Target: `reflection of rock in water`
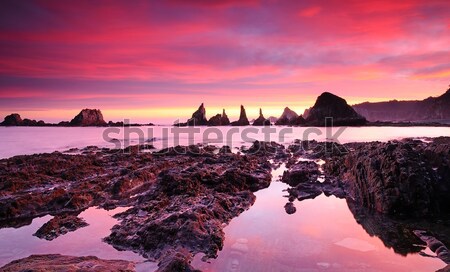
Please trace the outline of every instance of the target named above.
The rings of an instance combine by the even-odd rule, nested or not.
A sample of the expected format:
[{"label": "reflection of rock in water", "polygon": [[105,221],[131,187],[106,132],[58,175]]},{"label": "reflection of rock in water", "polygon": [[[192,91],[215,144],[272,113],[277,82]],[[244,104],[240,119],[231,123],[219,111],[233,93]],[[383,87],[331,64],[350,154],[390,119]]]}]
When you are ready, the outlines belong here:
[{"label": "reflection of rock in water", "polygon": [[450,253],[447,247],[440,241],[425,231],[418,230],[414,230],[414,234],[427,244],[428,248],[434,252],[437,256],[439,258],[443,261],[448,264],[450,264]]},{"label": "reflection of rock in water", "polygon": [[354,216],[356,221],[360,224],[369,235],[379,237],[387,248],[391,248],[398,254],[405,255],[412,253],[417,253],[421,251],[426,247],[425,243],[416,236],[413,231],[417,229],[424,229],[431,233],[446,245],[449,245],[450,239],[450,233],[449,222],[440,221],[439,224],[429,221],[418,221],[395,219],[360,206],[351,201],[347,201],[348,207]]},{"label": "reflection of rock in water", "polygon": [[234,272],[245,271],[240,269],[242,259],[248,252],[248,248],[247,243],[249,242],[245,239],[238,239],[235,244],[232,245],[230,255],[226,264],[226,268],[225,271],[228,272]]}]

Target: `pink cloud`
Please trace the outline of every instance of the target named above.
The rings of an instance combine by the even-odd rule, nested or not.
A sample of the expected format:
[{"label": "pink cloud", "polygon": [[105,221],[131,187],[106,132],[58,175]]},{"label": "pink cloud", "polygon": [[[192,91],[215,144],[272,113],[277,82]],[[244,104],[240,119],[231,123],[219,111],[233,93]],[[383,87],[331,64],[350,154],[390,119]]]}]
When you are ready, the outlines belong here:
[{"label": "pink cloud", "polygon": [[[342,95],[360,101],[404,96],[397,88],[412,90],[414,97],[436,95],[444,91],[450,78],[449,72],[450,54],[447,47],[450,42],[450,5],[445,1],[336,1],[234,1],[219,1],[179,1],[159,2],[137,1],[131,6],[124,1],[108,1],[108,5],[94,5],[86,0],[70,6],[60,1],[19,2],[13,5],[2,3],[0,25],[0,97],[8,99],[8,106],[33,105],[29,100],[34,97],[36,107],[47,104],[51,107],[84,107],[83,100],[116,108],[123,100],[124,93],[128,96],[128,103],[156,104],[168,100],[177,100],[178,96],[190,96],[183,106],[205,98],[231,106],[242,103],[252,105],[274,100],[282,108],[297,96],[299,101],[312,99],[324,90],[336,90]],[[384,88],[377,89],[370,85],[375,81]],[[49,102],[53,98],[62,99],[57,105]],[[74,97],[74,101],[62,101],[65,97]]]}]

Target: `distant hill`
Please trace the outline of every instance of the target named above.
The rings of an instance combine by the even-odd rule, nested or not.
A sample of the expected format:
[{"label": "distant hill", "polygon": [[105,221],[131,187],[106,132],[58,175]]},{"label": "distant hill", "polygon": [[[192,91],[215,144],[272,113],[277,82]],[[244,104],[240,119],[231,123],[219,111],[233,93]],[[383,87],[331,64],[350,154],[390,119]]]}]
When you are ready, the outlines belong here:
[{"label": "distant hill", "polygon": [[398,122],[402,121],[421,122],[431,122],[450,123],[450,87],[444,94],[438,97],[430,97],[424,100],[408,101],[399,101],[395,100],[386,102],[379,102],[373,103],[367,102],[355,105],[352,106],[359,114],[365,116],[370,121],[385,121]]}]

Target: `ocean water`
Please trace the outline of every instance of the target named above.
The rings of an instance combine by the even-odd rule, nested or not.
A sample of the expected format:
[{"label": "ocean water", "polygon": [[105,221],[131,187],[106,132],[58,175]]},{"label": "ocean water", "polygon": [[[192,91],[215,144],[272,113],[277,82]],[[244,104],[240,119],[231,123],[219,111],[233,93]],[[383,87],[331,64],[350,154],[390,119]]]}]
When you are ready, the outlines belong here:
[{"label": "ocean water", "polygon": [[303,139],[323,141],[331,139],[344,143],[351,142],[376,141],[385,141],[410,137],[427,137],[450,136],[450,127],[356,127],[340,128],[336,127],[331,129],[321,128],[287,127],[271,127],[269,132],[259,127],[213,127],[179,128],[168,126],[155,126],[151,127],[112,128],[94,127],[0,127],[0,159],[18,155],[63,151],[73,148],[82,148],[88,146],[109,147],[107,148],[123,147],[140,143],[146,143],[153,144],[156,148],[160,148],[177,145],[184,145],[200,143],[207,143],[219,146],[228,145],[233,148],[238,148],[243,145],[249,145],[255,140],[268,140],[288,144],[297,139]]},{"label": "ocean water", "polygon": [[[377,234],[376,219],[369,225],[360,224],[345,200],[322,195],[314,199],[294,202],[297,212],[289,216],[285,211],[287,185],[278,181],[284,170],[283,166],[273,171],[273,182],[269,188],[256,192],[257,199],[252,207],[233,220],[225,228],[225,244],[217,259],[206,262],[201,260],[202,255],[197,255],[193,262],[194,267],[206,271],[370,271],[434,271],[446,266],[441,260],[416,252],[396,253],[389,240]],[[252,127],[239,128],[230,136],[231,127],[201,128],[197,131],[177,135],[178,132],[171,127],[140,127],[141,132],[134,132],[127,136],[128,132],[122,128],[118,131],[110,130],[105,132],[106,128],[88,128],[0,127],[0,157],[5,158],[18,155],[60,151],[94,145],[101,147],[115,147],[146,142],[158,148],[180,144],[207,143],[218,145],[229,145],[233,148],[251,144],[253,139],[264,140],[271,140],[288,144],[295,139],[305,139],[305,134],[309,135],[308,139],[324,140],[333,138],[342,143],[358,141],[386,141],[409,137],[426,139],[426,137],[450,136],[450,128],[440,127],[379,127],[345,128],[340,135],[340,128],[335,128],[327,133],[325,128],[299,128],[277,127],[268,139],[259,128],[256,133]],[[91,225],[49,241],[41,240],[31,235],[52,216],[47,216],[34,219],[31,225],[18,228],[0,228],[0,266],[13,260],[33,254],[44,254],[57,253],[79,256],[94,255],[104,259],[125,259],[138,262],[138,271],[155,271],[156,263],[144,262],[143,258],[132,252],[118,251],[101,240],[109,234],[111,227],[118,222],[110,216],[126,208],[110,211],[94,208],[90,208],[79,215]],[[434,255],[430,250],[424,249],[423,253]]]}]

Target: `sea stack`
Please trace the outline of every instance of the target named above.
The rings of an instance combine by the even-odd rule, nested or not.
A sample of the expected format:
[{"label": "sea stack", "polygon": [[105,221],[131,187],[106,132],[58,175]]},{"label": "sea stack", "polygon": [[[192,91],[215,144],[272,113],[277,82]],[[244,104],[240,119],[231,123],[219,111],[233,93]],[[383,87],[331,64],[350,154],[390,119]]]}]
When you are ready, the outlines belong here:
[{"label": "sea stack", "polygon": [[1,124],[0,122],[0,126],[46,126],[50,125],[41,120],[39,121],[28,119],[29,118],[22,119],[20,115],[16,113],[14,113],[5,117],[3,122]]},{"label": "sea stack", "polygon": [[287,107],[286,106],[282,114],[275,123],[275,125],[291,125],[292,122],[297,118],[298,118],[298,114],[293,111]]},{"label": "sea stack", "polygon": [[14,113],[5,117],[3,122],[0,124],[3,126],[18,126],[22,125],[23,121],[20,115],[16,113]]},{"label": "sea stack", "polygon": [[239,120],[231,123],[232,126],[246,126],[250,125],[250,124],[247,118],[245,109],[243,105],[241,105],[240,114]]},{"label": "sea stack", "polygon": [[324,92],[318,97],[314,106],[308,110],[306,110],[304,116],[306,120],[306,124],[309,126],[325,126],[325,122],[326,118],[332,118],[334,126],[359,126],[367,124],[366,118],[357,113],[352,107],[347,104],[346,100],[333,94],[328,92]]},{"label": "sea stack", "polygon": [[259,113],[259,117],[253,122],[253,126],[270,126],[270,120],[264,118],[263,113],[262,115],[262,110],[260,107]]},{"label": "sea stack", "polygon": [[203,102],[199,107],[197,111],[196,111],[192,114],[192,118],[188,120],[187,125],[190,126],[201,126],[208,125],[208,122],[206,118],[206,112]]},{"label": "sea stack", "polygon": [[223,111],[222,115],[218,114],[217,114],[209,119],[208,122],[208,126],[225,126],[230,124],[230,122],[225,112],[225,109],[223,109]]},{"label": "sea stack", "polygon": [[98,109],[83,109],[80,113],[71,120],[69,124],[71,126],[106,126],[107,124],[104,120],[101,111]]}]

